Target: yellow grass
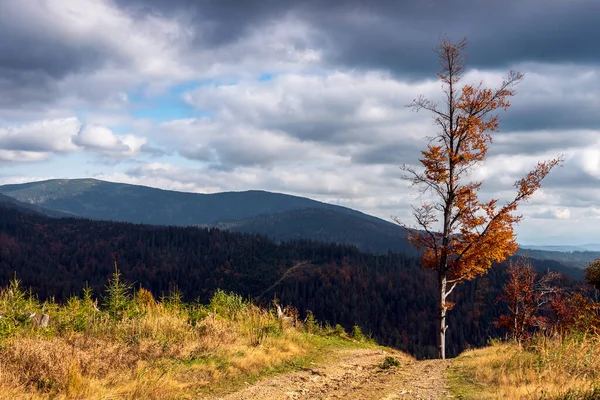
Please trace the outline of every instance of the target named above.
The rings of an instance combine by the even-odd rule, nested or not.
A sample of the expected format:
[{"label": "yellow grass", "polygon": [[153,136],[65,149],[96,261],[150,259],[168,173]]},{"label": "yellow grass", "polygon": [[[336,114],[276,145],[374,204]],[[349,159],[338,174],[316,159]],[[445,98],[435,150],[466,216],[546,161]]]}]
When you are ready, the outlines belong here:
[{"label": "yellow grass", "polygon": [[[135,298],[129,300],[123,317],[114,318],[106,311],[94,309],[88,299],[72,299],[64,306],[48,304],[44,311],[50,315],[50,327],[38,328],[20,314],[27,315],[32,307],[38,311],[41,307],[32,299],[15,300],[13,294],[5,291],[0,296],[0,314],[8,316],[0,321],[0,400],[11,399],[192,399],[225,393],[265,375],[303,366],[326,353],[326,349],[336,346],[367,346],[319,329],[317,335],[309,333],[304,327],[294,327],[281,323],[273,312],[243,301],[237,296],[220,293],[219,299],[209,306],[160,303],[145,298],[143,307]],[[8,324],[10,314],[16,322]]]},{"label": "yellow grass", "polygon": [[454,360],[449,376],[454,394],[460,398],[471,399],[600,399],[600,336],[571,335],[564,338],[548,338],[541,336],[535,337],[530,344],[524,345],[522,349],[514,343],[495,343],[486,348],[466,351]]}]

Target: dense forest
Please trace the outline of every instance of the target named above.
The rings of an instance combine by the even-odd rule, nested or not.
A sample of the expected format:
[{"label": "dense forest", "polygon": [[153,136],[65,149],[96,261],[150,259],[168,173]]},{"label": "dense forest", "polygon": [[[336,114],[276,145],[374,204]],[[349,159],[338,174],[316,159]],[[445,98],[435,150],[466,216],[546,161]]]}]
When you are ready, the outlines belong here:
[{"label": "dense forest", "polygon": [[[353,246],[320,243],[308,240],[298,240],[276,243],[262,236],[207,229],[176,227],[163,227],[74,219],[54,219],[10,205],[0,205],[0,285],[4,285],[15,275],[42,298],[53,297],[60,302],[83,289],[86,283],[97,293],[101,293],[108,278],[114,270],[115,259],[125,279],[150,290],[158,296],[177,286],[186,300],[200,299],[204,302],[219,288],[267,302],[275,297],[296,307],[303,313],[310,309],[319,320],[341,325],[348,329],[357,324],[381,343],[394,346],[411,353],[420,358],[434,356],[433,327],[435,281],[430,273],[421,269],[416,259],[405,255],[390,253],[383,255],[363,253]],[[496,300],[506,280],[505,266],[497,266],[486,275],[464,285],[452,296],[457,306],[450,312],[448,354],[455,355],[468,346],[483,346],[488,339],[502,334],[490,322],[505,310]],[[533,261],[538,269],[560,269],[560,265],[554,261]]]}]

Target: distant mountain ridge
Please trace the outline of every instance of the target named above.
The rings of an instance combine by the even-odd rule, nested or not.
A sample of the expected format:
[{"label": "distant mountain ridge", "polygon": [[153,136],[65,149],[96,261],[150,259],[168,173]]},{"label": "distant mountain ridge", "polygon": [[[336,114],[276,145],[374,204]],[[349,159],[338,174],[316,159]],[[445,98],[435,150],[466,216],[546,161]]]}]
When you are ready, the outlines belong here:
[{"label": "distant mountain ridge", "polygon": [[76,217],[73,214],[45,208],[34,204],[25,203],[18,200],[12,197],[0,193],[0,203],[6,207],[15,209],[23,212],[39,214],[55,218],[61,218]]},{"label": "distant mountain ridge", "polygon": [[600,244],[592,243],[587,244],[579,245],[527,245],[525,244],[519,246],[524,249],[535,250],[549,251],[564,252],[600,252]]},{"label": "distant mountain ridge", "polygon": [[55,179],[51,180],[0,186],[0,192],[22,202],[32,204],[86,218],[159,225],[191,226],[196,225],[208,225],[252,218],[261,215],[309,208],[333,210],[374,222],[392,224],[388,222],[352,209],[292,195],[256,190],[207,194],[172,191],[143,186],[109,182],[93,179]]},{"label": "distant mountain ridge", "polygon": [[[397,224],[348,208],[301,197],[258,190],[204,194],[173,191],[135,185],[108,182],[94,179],[55,179],[44,181],[0,186],[0,193],[15,202],[22,202],[22,207],[54,217],[77,217],[89,219],[157,225],[213,227],[245,233],[261,234],[280,242],[301,239],[308,239],[356,246],[363,251],[384,254],[390,251],[416,256],[416,250],[408,243],[406,230]],[[590,261],[600,256],[599,252],[573,252],[553,251],[521,247],[517,254],[545,260],[555,260],[569,267],[585,268]]]},{"label": "distant mountain ridge", "polygon": [[108,182],[94,179],[58,179],[45,181],[0,186],[0,193],[39,208],[42,212],[57,213],[61,216],[74,216],[96,220],[107,220],[155,225],[214,227],[247,233],[259,233],[278,241],[306,238],[322,241],[356,245],[361,250],[385,254],[388,250],[415,255],[415,251],[407,241],[405,229],[395,224],[349,208],[325,203],[301,197],[258,190],[204,194],[171,191],[142,186]]}]

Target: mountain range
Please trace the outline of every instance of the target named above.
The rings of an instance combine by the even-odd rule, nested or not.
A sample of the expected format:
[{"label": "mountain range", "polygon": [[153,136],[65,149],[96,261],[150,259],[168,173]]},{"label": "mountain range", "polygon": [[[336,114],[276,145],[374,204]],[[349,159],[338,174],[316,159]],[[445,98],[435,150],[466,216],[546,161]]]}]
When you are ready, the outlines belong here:
[{"label": "mountain range", "polygon": [[[42,214],[40,206],[23,205],[11,198],[0,196],[0,286],[4,287],[15,276],[43,300],[64,302],[87,286],[96,294],[102,293],[116,263],[126,281],[149,290],[157,297],[167,295],[176,287],[185,300],[207,302],[216,289],[235,292],[246,298],[252,298],[264,305],[276,298],[283,304],[296,306],[303,319],[311,310],[318,320],[341,325],[348,330],[357,324],[378,342],[405,350],[419,358],[435,356],[434,329],[435,278],[431,271],[420,268],[418,259],[406,254],[390,252],[379,254],[360,251],[356,246],[297,239],[276,242],[262,235],[232,232],[212,227],[182,227],[134,224],[126,222],[98,221],[81,218],[52,218]],[[497,264],[482,276],[457,287],[450,300],[456,303],[449,317],[448,355],[456,355],[467,346],[482,346],[492,337],[503,334],[493,323],[494,318],[504,312],[504,305],[497,301],[506,281],[505,265]],[[583,270],[570,268],[556,261],[533,259],[532,264],[541,273],[550,269],[568,274],[562,280],[564,286],[578,284],[567,276],[581,279]],[[296,212],[301,217],[311,221],[310,214],[314,208]],[[318,226],[313,220],[306,231]],[[337,214],[331,221],[339,221]]]},{"label": "mountain range", "polygon": [[[325,203],[301,197],[258,190],[209,194],[191,193],[159,189],[143,186],[109,182],[93,179],[57,179],[0,186],[0,193],[32,209],[52,217],[70,217],[154,225],[212,227],[245,233],[261,234],[279,242],[300,239],[305,239],[357,246],[362,251],[384,254],[390,251],[416,256],[416,252],[408,242],[406,230],[401,226],[349,208]],[[588,251],[586,247],[572,249],[568,247],[543,247],[529,246],[520,249],[517,254],[533,258],[558,261],[568,267],[585,268],[591,260],[600,257],[600,251]]]},{"label": "mountain range", "polygon": [[600,244],[596,243],[587,243],[589,244],[575,245],[527,245],[523,244],[519,246],[524,249],[535,250],[549,251],[558,252],[600,252]]},{"label": "mountain range", "polygon": [[365,251],[385,253],[389,250],[414,254],[414,250],[407,241],[405,229],[398,225],[352,209],[291,195],[261,191],[227,192],[211,194],[187,193],[91,179],[60,179],[0,186],[0,193],[33,207],[51,216],[67,216],[91,219],[159,225],[212,227],[248,233],[259,233],[278,241],[306,238],[321,241],[355,245]]}]

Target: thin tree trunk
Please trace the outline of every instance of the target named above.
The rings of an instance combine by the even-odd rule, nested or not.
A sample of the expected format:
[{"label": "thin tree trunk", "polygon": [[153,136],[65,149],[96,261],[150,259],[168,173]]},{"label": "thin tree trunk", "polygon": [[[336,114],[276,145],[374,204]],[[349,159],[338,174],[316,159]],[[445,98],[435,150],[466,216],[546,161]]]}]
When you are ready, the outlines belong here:
[{"label": "thin tree trunk", "polygon": [[518,344],[520,341],[519,337],[518,324],[518,317],[519,311],[518,302],[515,307],[514,324],[514,329],[513,333],[514,337],[514,341]]},{"label": "thin tree trunk", "polygon": [[445,359],[445,336],[447,327],[445,322],[447,308],[446,305],[447,276],[440,276],[438,280],[438,317],[439,323],[437,326],[437,341],[438,359]]}]

